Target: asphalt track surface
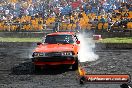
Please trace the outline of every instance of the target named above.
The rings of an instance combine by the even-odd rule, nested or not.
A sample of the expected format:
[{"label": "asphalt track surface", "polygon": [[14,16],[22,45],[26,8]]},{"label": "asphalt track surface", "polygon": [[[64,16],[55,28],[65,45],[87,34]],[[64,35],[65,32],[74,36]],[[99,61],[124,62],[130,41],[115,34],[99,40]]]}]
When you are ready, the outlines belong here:
[{"label": "asphalt track surface", "polygon": [[[64,69],[63,67],[49,68],[45,68],[41,71],[35,74],[32,68],[31,60],[32,50],[34,49],[35,45],[31,46],[33,47],[26,46],[22,46],[22,45],[18,47],[14,44],[14,47],[10,47],[10,45],[6,44],[7,45],[3,47],[2,45],[0,48],[0,88],[120,88],[120,84],[94,84],[86,83],[85,85],[81,85],[79,84],[79,80],[78,71],[73,71],[69,68],[70,69]],[[95,52],[99,55],[99,59],[95,61],[82,63],[86,68],[89,73],[105,74],[109,73],[122,74],[130,74],[132,77],[132,49],[122,50],[110,50],[106,49],[108,50],[98,50]]]}]

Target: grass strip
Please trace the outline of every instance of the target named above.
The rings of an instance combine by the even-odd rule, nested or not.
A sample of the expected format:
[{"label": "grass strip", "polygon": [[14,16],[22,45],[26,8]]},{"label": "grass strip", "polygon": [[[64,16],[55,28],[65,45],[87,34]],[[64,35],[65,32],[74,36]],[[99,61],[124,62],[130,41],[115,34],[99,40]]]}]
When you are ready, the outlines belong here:
[{"label": "grass strip", "polygon": [[95,42],[100,43],[132,43],[132,37],[124,37],[122,38],[117,37],[113,38],[105,38],[101,40],[98,40]]},{"label": "grass strip", "polygon": [[[116,37],[114,38],[105,38],[101,40],[96,40],[96,43],[132,43],[132,37],[128,37],[120,38]],[[8,38],[0,37],[0,42],[41,42],[42,40],[42,38],[10,38],[12,37]]]},{"label": "grass strip", "polygon": [[43,40],[40,38],[6,38],[0,37],[0,42],[39,42]]}]

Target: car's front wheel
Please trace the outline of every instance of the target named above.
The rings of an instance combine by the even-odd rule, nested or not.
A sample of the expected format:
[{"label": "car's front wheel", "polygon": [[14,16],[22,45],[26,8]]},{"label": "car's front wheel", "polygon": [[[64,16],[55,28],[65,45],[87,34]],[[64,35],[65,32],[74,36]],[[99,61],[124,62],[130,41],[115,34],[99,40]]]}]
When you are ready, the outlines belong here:
[{"label": "car's front wheel", "polygon": [[78,58],[72,66],[72,70],[78,70]]},{"label": "car's front wheel", "polygon": [[34,71],[37,72],[41,70],[40,66],[36,65],[34,65]]}]

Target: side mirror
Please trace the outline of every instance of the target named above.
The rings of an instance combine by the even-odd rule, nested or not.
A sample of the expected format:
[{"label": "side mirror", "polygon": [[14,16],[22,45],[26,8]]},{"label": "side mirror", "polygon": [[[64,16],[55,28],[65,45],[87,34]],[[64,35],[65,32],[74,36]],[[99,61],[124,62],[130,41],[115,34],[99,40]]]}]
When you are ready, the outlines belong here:
[{"label": "side mirror", "polygon": [[76,41],[77,44],[80,44],[80,41]]},{"label": "side mirror", "polygon": [[41,45],[43,43],[39,42],[38,41],[37,45]]}]

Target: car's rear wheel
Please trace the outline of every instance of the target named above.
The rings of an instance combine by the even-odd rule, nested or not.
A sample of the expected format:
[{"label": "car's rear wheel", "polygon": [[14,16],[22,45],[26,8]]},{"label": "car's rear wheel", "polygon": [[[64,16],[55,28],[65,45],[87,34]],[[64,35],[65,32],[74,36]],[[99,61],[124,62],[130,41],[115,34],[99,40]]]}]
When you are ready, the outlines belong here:
[{"label": "car's rear wheel", "polygon": [[37,72],[41,70],[40,66],[36,65],[34,65],[34,71]]},{"label": "car's rear wheel", "polygon": [[72,70],[78,70],[78,60],[77,58],[75,62],[72,66]]}]

